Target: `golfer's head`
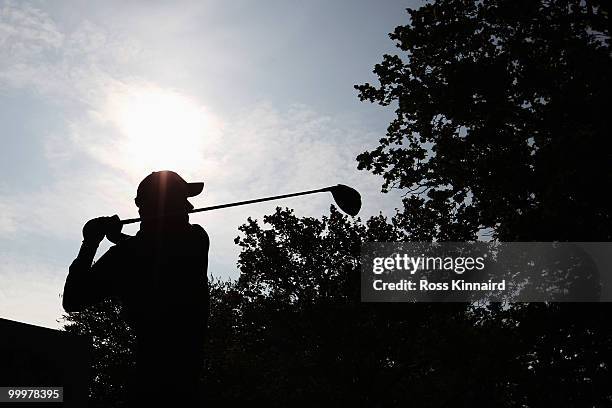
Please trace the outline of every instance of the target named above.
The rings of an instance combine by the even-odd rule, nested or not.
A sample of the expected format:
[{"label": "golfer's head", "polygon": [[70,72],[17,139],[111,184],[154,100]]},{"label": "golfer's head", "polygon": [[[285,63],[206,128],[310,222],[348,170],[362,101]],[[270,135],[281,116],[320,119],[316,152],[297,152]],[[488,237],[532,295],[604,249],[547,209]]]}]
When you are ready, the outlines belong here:
[{"label": "golfer's head", "polygon": [[172,171],[160,171],[152,173],[143,179],[139,185],[135,202],[139,210],[140,215],[144,217],[152,217],[168,215],[180,215],[187,214],[193,207],[187,198],[197,195],[203,191],[203,183],[188,183],[176,173]]}]

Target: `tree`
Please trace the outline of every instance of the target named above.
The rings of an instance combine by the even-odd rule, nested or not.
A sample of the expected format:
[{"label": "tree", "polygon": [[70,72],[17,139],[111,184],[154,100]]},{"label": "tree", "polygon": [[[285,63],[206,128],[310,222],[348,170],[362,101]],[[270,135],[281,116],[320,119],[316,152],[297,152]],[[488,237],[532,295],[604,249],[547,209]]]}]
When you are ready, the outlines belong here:
[{"label": "tree", "polygon": [[275,213],[264,217],[263,225],[251,218],[240,228],[242,235],[235,241],[242,248],[238,263],[241,274],[236,286],[236,330],[234,338],[239,340],[241,357],[231,359],[244,363],[230,371],[242,372],[241,393],[234,393],[232,402],[253,402],[275,406],[350,405],[395,406],[405,404],[424,404],[443,407],[460,400],[467,405],[501,405],[514,389],[502,380],[511,373],[527,369],[520,361],[502,366],[501,362],[516,356],[517,347],[503,347],[514,342],[511,324],[491,330],[478,322],[479,316],[465,304],[445,305],[415,304],[371,304],[359,301],[361,243],[368,241],[398,241],[406,238],[401,229],[383,216],[372,217],[364,225],[358,220],[351,220],[332,207],[329,215],[321,218],[298,218],[291,210],[278,208]]},{"label": "tree", "polygon": [[596,0],[582,1],[440,0],[410,11],[410,23],[396,28],[390,35],[402,53],[398,55],[386,55],[374,70],[380,85],[357,85],[360,99],[395,107],[396,117],[390,124],[378,147],[358,156],[359,167],[384,176],[383,190],[398,188],[408,191],[401,217],[412,239],[473,240],[483,230],[492,231],[494,236],[505,241],[533,240],[608,241],[612,235],[609,201],[604,199],[605,189],[612,181],[610,122],[607,115],[612,73],[608,3]]},{"label": "tree", "polygon": [[91,357],[92,363],[91,370],[90,405],[94,408],[112,406],[117,408],[126,407],[126,391],[134,363],[135,337],[134,332],[123,316],[123,310],[120,303],[113,299],[108,299],[103,302],[89,308],[81,313],[69,313],[63,317],[67,323],[63,328],[68,332],[86,337],[91,341]]},{"label": "tree", "polygon": [[[380,85],[357,85],[360,99],[395,108],[396,117],[377,147],[358,156],[359,167],[384,176],[383,192],[395,187],[408,193],[393,223],[402,227],[410,240],[475,240],[484,232],[501,241],[609,241],[612,234],[610,208],[604,192],[611,180],[610,127],[606,116],[610,90],[611,67],[609,3],[598,1],[574,1],[438,0],[410,12],[411,23],[396,28],[391,34],[402,54],[385,56],[374,70]],[[488,311],[476,309],[475,314],[487,312],[481,323],[490,329],[481,333],[491,341],[498,330],[508,324],[517,326],[506,333],[516,340],[505,345],[511,349],[508,362],[522,361],[521,369],[508,371],[498,378],[509,386],[505,406],[601,406],[612,402],[612,397],[604,385],[612,379],[608,362],[612,346],[612,332],[606,323],[610,308],[602,304],[529,304]]]}]

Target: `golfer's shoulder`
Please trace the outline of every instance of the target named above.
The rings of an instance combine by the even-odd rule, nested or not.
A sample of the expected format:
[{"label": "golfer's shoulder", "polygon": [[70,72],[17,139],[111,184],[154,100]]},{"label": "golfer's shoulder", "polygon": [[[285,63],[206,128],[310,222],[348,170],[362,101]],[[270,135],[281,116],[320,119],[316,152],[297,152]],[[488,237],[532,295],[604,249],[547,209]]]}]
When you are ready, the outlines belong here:
[{"label": "golfer's shoulder", "polygon": [[133,250],[142,246],[142,239],[137,236],[126,236],[126,238],[112,246],[109,250],[119,254],[129,253],[133,251]]},{"label": "golfer's shoulder", "polygon": [[191,232],[195,238],[196,239],[200,240],[207,245],[209,244],[209,238],[208,234],[204,228],[201,225],[197,224],[190,224],[191,226]]},{"label": "golfer's shoulder", "polygon": [[100,258],[96,263],[97,268],[103,268],[102,264],[106,267],[110,267],[119,263],[125,262],[125,260],[131,258],[134,254],[137,247],[137,241],[136,237],[128,237],[130,238],[125,238],[121,241],[111,246]]}]

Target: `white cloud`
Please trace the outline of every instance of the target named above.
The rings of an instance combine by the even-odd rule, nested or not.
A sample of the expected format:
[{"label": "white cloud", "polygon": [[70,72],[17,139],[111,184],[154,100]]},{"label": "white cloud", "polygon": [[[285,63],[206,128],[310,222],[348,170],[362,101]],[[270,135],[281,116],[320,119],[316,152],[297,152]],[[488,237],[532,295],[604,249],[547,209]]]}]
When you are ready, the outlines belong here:
[{"label": "white cloud", "polygon": [[13,208],[6,203],[0,201],[0,231],[10,234],[16,231],[17,227],[15,220],[15,216],[13,213]]},{"label": "white cloud", "polygon": [[55,24],[46,14],[41,11],[26,4],[18,6],[11,2],[5,2],[0,11],[0,44],[4,50],[18,57],[27,57],[41,52],[48,48],[57,48],[61,46],[64,36],[60,33]]},{"label": "white cloud", "polygon": [[110,35],[103,29],[85,19],[69,32],[63,29],[43,11],[25,3],[4,2],[0,11],[0,86],[27,89],[64,104],[74,103],[97,104],[104,95],[104,89],[116,81],[115,77],[123,69],[127,68],[124,75],[129,71],[129,64],[137,59],[143,50],[137,43],[120,35]]}]

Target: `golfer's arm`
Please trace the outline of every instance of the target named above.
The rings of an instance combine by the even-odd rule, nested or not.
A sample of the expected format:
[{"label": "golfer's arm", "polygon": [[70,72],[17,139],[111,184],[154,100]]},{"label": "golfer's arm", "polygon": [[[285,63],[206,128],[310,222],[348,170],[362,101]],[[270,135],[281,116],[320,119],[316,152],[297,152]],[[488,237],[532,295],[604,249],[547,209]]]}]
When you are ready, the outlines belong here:
[{"label": "golfer's arm", "polygon": [[80,311],[92,304],[96,303],[101,300],[100,289],[92,277],[91,273],[92,264],[99,244],[89,243],[84,241],[77,257],[71,264],[64,288],[63,299],[63,307],[68,312],[73,312]]},{"label": "golfer's arm", "polygon": [[107,239],[113,243],[113,244],[117,244],[129,238],[132,238],[133,236],[127,234],[121,233],[117,234],[119,235],[108,236],[107,234]]}]

